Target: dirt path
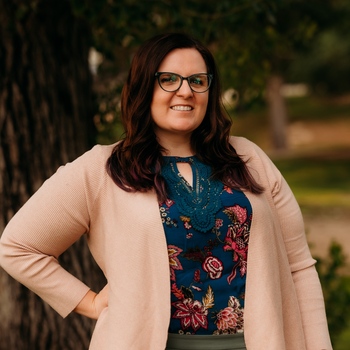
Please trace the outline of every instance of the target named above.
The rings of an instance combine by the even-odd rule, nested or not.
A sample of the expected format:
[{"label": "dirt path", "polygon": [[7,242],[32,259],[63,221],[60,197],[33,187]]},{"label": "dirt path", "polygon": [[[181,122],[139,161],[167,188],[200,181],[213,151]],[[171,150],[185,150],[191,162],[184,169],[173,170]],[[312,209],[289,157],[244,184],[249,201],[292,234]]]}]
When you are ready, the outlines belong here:
[{"label": "dirt path", "polygon": [[309,149],[321,147],[323,148],[350,147],[350,117],[333,121],[332,123],[315,121],[299,122],[292,123],[288,128],[288,141],[291,148],[296,150],[303,149]]}]

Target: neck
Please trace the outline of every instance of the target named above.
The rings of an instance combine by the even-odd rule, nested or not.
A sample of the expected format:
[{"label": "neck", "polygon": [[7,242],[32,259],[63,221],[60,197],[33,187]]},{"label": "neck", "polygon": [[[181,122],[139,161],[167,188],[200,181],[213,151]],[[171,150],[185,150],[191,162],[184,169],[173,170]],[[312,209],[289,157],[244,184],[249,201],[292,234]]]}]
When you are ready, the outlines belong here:
[{"label": "neck", "polygon": [[166,156],[171,156],[186,157],[194,155],[194,152],[191,147],[190,137],[190,133],[189,135],[173,135],[169,136],[161,135],[157,135],[157,139],[159,143],[165,150],[162,154]]}]

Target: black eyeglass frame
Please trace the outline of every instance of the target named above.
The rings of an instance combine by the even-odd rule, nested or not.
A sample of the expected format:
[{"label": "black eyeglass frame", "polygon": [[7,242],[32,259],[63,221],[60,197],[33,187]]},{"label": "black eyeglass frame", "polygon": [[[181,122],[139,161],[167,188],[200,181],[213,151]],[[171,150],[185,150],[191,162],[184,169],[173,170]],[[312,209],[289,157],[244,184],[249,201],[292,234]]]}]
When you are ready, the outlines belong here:
[{"label": "black eyeglass frame", "polygon": [[[192,92],[199,93],[203,93],[209,90],[210,87],[213,79],[213,74],[207,73],[198,73],[191,75],[187,77],[184,77],[179,74],[171,72],[157,72],[156,71],[155,76],[157,79],[158,83],[162,90],[166,91],[167,92],[174,92],[178,91],[181,87],[183,83],[183,80],[187,80],[189,86]],[[177,89],[173,90],[167,90],[162,86],[160,80],[160,76],[163,74],[172,74],[177,76],[180,77],[181,81],[179,86]],[[190,84],[189,81],[190,78],[199,75],[206,75],[208,78],[208,86],[206,90],[202,91],[195,91]]]}]

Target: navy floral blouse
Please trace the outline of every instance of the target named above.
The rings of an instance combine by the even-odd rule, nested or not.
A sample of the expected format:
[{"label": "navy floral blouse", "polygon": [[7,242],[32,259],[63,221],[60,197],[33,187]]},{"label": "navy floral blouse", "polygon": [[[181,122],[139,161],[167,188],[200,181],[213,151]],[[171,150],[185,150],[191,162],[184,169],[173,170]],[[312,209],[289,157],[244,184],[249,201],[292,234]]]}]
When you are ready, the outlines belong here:
[{"label": "navy floral blouse", "polygon": [[[165,164],[162,168],[162,175],[166,181],[168,189],[168,198],[164,203],[160,203],[160,212],[167,242],[170,268],[171,298],[171,317],[169,333],[206,335],[211,334],[233,334],[244,330],[244,302],[248,246],[250,229],[252,217],[252,209],[249,201],[243,192],[226,187],[221,182],[210,179],[211,171],[210,167],[200,162],[196,156],[191,157],[164,157]],[[186,162],[191,165],[193,173],[193,183],[191,187],[177,169],[177,162]]]}]

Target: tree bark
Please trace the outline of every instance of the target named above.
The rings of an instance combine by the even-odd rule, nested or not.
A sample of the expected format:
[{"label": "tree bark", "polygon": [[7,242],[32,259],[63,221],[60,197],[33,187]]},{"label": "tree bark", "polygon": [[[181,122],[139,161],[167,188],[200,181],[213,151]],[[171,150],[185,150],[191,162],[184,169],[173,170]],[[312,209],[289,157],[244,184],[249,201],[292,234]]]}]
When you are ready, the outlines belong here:
[{"label": "tree bark", "polygon": [[[74,17],[68,0],[39,0],[35,1],[15,0],[0,0],[0,233],[13,215],[50,175],[61,165],[72,160],[89,148],[94,135],[93,120],[94,108],[92,92],[92,82],[87,61],[90,42],[89,28],[83,21]],[[77,315],[71,315],[64,320],[34,294],[8,276],[4,271],[0,270],[0,349],[32,350],[49,349],[87,349],[91,333],[93,322]],[[104,283],[104,278],[91,257],[83,238],[61,256],[63,266],[93,288],[100,288]]]},{"label": "tree bark", "polygon": [[282,88],[284,80],[280,75],[272,75],[268,80],[267,84],[266,93],[266,100],[267,100],[271,134],[273,145],[276,150],[283,150],[287,149],[287,120],[288,122],[287,110],[284,98],[281,93]]}]

